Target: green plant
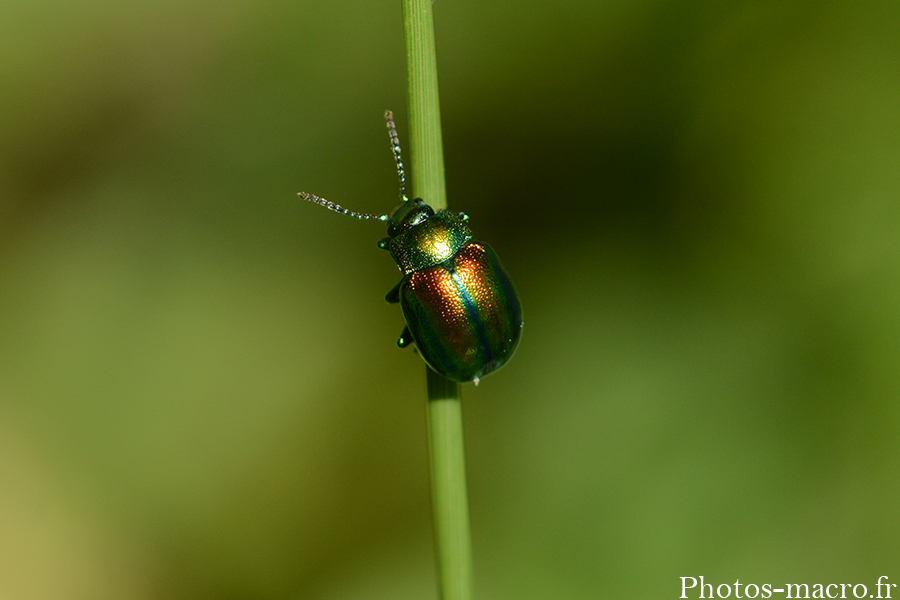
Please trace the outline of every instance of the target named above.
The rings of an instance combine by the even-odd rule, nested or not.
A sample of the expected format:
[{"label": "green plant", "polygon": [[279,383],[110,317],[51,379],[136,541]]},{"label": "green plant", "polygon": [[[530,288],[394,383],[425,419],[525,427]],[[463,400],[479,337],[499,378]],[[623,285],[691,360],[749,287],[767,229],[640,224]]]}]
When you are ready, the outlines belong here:
[{"label": "green plant", "polygon": [[[426,367],[428,428],[437,573],[441,600],[467,600],[472,598],[472,567],[461,406],[459,384],[445,378]],[[410,167],[412,182],[412,197],[423,197],[436,210],[447,207],[446,196],[434,32],[431,0],[402,0],[407,67],[407,92],[410,139]]]}]

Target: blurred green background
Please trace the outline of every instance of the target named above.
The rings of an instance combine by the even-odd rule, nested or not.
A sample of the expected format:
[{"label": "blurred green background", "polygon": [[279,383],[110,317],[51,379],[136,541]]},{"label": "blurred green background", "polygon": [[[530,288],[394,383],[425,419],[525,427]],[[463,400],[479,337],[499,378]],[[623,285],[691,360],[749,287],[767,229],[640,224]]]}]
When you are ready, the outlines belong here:
[{"label": "blurred green background", "polygon": [[[873,583],[882,574],[899,584],[900,404],[900,4],[893,2],[489,2],[436,0],[435,11],[449,200],[497,251],[520,291],[527,323],[517,355],[502,371],[463,389],[477,596],[482,599],[678,598],[683,575],[717,583]],[[395,348],[403,316],[382,297],[400,276],[390,258],[375,247],[383,225],[352,221],[297,199],[301,189],[364,212],[387,212],[397,203],[396,177],[381,114],[394,109],[402,143],[408,145],[400,4],[394,1],[282,2],[78,2],[5,0],[0,11],[0,597],[14,599],[435,599],[425,430],[423,362],[412,352]]]}]

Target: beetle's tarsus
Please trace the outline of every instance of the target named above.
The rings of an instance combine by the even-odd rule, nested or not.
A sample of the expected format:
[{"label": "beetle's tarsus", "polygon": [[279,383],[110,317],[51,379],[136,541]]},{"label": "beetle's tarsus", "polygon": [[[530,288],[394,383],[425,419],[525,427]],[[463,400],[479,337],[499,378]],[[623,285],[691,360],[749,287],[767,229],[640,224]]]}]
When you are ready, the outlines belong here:
[{"label": "beetle's tarsus", "polygon": [[398,339],[397,343],[400,348],[404,348],[408,346],[413,343],[413,339],[410,332],[408,326],[405,326],[400,335]]}]

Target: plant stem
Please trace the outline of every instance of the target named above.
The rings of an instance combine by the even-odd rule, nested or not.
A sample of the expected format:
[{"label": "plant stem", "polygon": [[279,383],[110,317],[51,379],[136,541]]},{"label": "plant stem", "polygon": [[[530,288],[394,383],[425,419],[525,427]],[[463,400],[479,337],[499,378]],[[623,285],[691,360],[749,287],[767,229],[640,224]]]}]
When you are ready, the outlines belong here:
[{"label": "plant stem", "polygon": [[427,383],[428,397],[427,407],[432,486],[433,514],[439,596],[442,600],[470,600],[472,596],[472,566],[461,406],[458,384],[443,377],[429,368],[427,372]]},{"label": "plant stem", "polygon": [[[442,600],[470,600],[472,596],[472,565],[461,408],[459,385],[426,367],[428,400],[427,405],[435,545],[439,595]],[[432,7],[432,0],[402,0],[405,44],[407,60],[407,86],[410,138],[410,164],[413,198],[422,198],[436,210],[446,207],[446,198]]]},{"label": "plant stem", "polygon": [[407,96],[409,117],[412,184],[413,197],[424,198],[436,211],[447,206],[446,197],[435,47],[431,0],[402,0],[407,73]]}]

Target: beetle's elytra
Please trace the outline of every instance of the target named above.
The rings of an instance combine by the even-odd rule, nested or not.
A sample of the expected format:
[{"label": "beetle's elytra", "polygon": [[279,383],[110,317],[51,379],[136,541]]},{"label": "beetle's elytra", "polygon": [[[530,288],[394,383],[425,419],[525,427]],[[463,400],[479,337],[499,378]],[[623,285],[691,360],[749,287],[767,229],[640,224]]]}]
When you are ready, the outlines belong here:
[{"label": "beetle's elytra", "polygon": [[430,367],[447,378],[461,382],[473,381],[476,385],[483,376],[499,368],[510,359],[519,341],[523,324],[521,307],[517,292],[494,251],[487,244],[473,240],[466,215],[442,209],[437,213],[421,199],[409,200],[405,194],[405,179],[397,136],[391,112],[387,111],[385,116],[398,171],[402,204],[389,216],[358,213],[308,193],[298,193],[301,197],[337,212],[359,219],[374,219],[388,222],[388,236],[378,243],[379,247],[389,251],[403,274],[402,280],[385,295],[388,302],[400,304],[407,324],[398,340],[398,346],[404,347],[414,342],[419,352]]}]

